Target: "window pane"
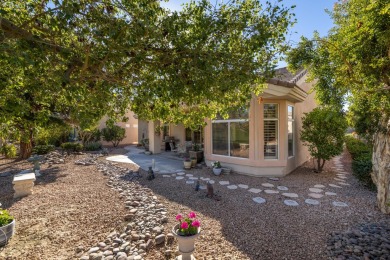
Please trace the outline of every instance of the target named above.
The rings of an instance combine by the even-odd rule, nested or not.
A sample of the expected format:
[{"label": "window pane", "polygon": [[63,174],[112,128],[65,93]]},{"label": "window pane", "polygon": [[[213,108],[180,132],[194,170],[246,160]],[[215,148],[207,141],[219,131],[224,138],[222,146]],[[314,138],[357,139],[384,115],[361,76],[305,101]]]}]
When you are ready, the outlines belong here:
[{"label": "window pane", "polygon": [[294,118],[294,107],[290,106],[288,106],[288,118],[289,120],[293,120]]},{"label": "window pane", "polygon": [[231,122],[230,125],[230,150],[231,156],[237,157],[248,158],[249,158],[249,122]]},{"label": "window pane", "polygon": [[288,155],[289,157],[294,155],[294,150],[293,152],[294,147],[293,140],[293,121],[288,121]]},{"label": "window pane", "polygon": [[264,104],[264,119],[268,118],[269,119],[274,118],[272,119],[277,119],[278,117],[278,105],[276,104]]},{"label": "window pane", "polygon": [[[248,119],[249,117],[249,107],[243,106],[245,107],[236,108],[231,111],[228,112],[228,117],[226,120],[231,119]],[[225,120],[220,114],[219,113],[215,119],[216,120]]]},{"label": "window pane", "polygon": [[277,159],[278,157],[278,128],[278,121],[264,121],[264,158],[267,159]]},{"label": "window pane", "polygon": [[213,154],[224,155],[228,156],[229,155],[228,150],[228,123],[212,123],[212,136]]}]

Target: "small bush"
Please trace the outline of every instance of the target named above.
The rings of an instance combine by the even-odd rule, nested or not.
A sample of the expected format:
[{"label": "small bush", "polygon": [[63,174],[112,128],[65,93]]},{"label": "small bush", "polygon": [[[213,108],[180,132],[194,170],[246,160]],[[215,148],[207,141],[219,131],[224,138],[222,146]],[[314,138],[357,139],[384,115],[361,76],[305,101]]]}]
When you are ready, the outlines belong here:
[{"label": "small bush", "polygon": [[17,153],[17,150],[15,146],[11,144],[3,144],[3,145],[0,149],[0,153],[6,157],[7,158],[12,158],[16,157]]},{"label": "small bush", "polygon": [[115,125],[114,126],[105,128],[101,130],[103,138],[103,139],[108,142],[112,142],[113,146],[116,147],[117,147],[120,142],[126,137],[125,134],[125,129]]},{"label": "small bush", "polygon": [[0,227],[2,227],[9,224],[13,221],[14,218],[11,216],[9,214],[7,210],[3,209],[0,208]]},{"label": "small bush", "polygon": [[61,148],[65,150],[68,154],[74,152],[78,152],[82,151],[83,147],[83,145],[79,143],[70,142],[66,142],[66,143],[61,144]]},{"label": "small bush", "polygon": [[40,155],[42,155],[47,154],[55,149],[54,145],[38,145],[33,148],[33,153]]},{"label": "small bush", "polygon": [[84,146],[84,149],[87,151],[97,151],[102,149],[102,144],[98,142],[91,142],[93,143],[89,143]]},{"label": "small bush", "polygon": [[91,130],[87,129],[81,130],[83,129],[79,129],[78,132],[78,137],[79,141],[81,141],[84,146],[89,143],[96,143],[100,141],[101,139],[101,132],[99,129],[95,129]]},{"label": "small bush", "polygon": [[371,150],[369,146],[363,142],[357,139],[352,136],[346,136],[345,139],[346,146],[351,155],[353,159],[362,156],[371,156]]},{"label": "small bush", "polygon": [[356,177],[361,182],[370,189],[375,190],[375,185],[372,180],[371,176],[372,168],[372,152],[369,146],[363,142],[351,136],[346,136],[345,140],[347,148],[351,155],[352,159],[352,167],[353,173]]}]

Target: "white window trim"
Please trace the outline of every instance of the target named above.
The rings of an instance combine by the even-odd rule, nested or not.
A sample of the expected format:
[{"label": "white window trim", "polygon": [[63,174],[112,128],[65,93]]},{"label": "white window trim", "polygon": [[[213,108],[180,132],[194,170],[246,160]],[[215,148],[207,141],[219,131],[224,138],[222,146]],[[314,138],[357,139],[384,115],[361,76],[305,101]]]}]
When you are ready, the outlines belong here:
[{"label": "white window trim", "polygon": [[[288,155],[288,136],[287,138],[287,153],[288,159],[295,157],[295,106],[291,105],[287,105],[287,123],[291,121],[293,123],[292,125],[292,129],[293,145],[293,155],[291,156]],[[288,108],[291,107],[293,108],[293,116],[291,120],[289,119],[288,114]],[[287,132],[288,130],[288,125],[287,127]],[[288,135],[288,131],[287,134]]]},{"label": "white window trim", "polygon": [[[264,146],[264,144],[262,148],[264,160],[271,161],[275,161],[279,160],[280,156],[280,128],[280,124],[279,120],[280,114],[280,107],[279,103],[264,103],[262,108],[263,110],[263,143],[264,141],[265,134],[264,131],[264,121],[276,121],[278,122],[277,131],[278,132],[277,137],[277,158],[267,158],[265,157]],[[265,118],[264,115],[264,105],[267,105],[265,104],[273,105],[277,105],[278,109],[277,118]]]}]

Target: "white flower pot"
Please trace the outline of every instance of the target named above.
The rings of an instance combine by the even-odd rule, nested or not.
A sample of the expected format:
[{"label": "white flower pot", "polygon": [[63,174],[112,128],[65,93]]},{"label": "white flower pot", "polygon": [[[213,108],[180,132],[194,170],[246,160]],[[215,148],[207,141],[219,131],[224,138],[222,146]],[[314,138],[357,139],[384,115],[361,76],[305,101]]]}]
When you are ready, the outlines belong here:
[{"label": "white flower pot", "polygon": [[178,228],[179,228],[179,224],[178,224],[173,227],[172,231],[173,235],[177,238],[178,242],[179,251],[182,255],[181,256],[181,260],[190,260],[192,259],[192,255],[191,255],[195,249],[195,239],[200,236],[201,229],[202,228],[198,227],[198,233],[194,235],[190,236],[182,236],[177,234]]},{"label": "white flower pot", "polygon": [[6,245],[10,238],[14,235],[15,227],[15,220],[12,221],[12,222],[7,225],[0,227],[0,247]]},{"label": "white flower pot", "polygon": [[219,176],[221,174],[222,170],[222,168],[213,168],[213,171],[214,175]]}]

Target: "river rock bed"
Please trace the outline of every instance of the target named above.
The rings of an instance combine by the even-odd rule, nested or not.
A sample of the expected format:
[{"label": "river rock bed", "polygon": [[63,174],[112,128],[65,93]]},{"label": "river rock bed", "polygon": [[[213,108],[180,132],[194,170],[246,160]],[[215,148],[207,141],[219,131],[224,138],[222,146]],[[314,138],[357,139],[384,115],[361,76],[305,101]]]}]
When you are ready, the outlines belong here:
[{"label": "river rock bed", "polygon": [[385,260],[390,259],[390,220],[389,222],[373,223],[366,223],[344,232],[333,232],[328,241],[328,256],[334,259],[381,259]]},{"label": "river rock bed", "polygon": [[[114,259],[122,260],[139,259],[144,259],[151,247],[155,245],[163,246],[171,244],[173,240],[172,233],[164,234],[164,223],[168,223],[167,211],[150,189],[141,186],[134,181],[141,177],[139,173],[117,165],[116,163],[97,161],[95,157],[90,157],[74,162],[79,165],[85,165],[96,164],[97,169],[109,178],[107,185],[112,189],[120,193],[120,197],[125,200],[125,206],[128,210],[128,214],[124,218],[127,222],[126,227],[122,230],[115,231],[109,234],[106,239],[91,247],[86,252],[82,252],[84,248],[78,248],[77,251],[83,254],[80,259],[103,259],[107,260]],[[173,251],[169,249],[164,252],[168,257]]]}]

